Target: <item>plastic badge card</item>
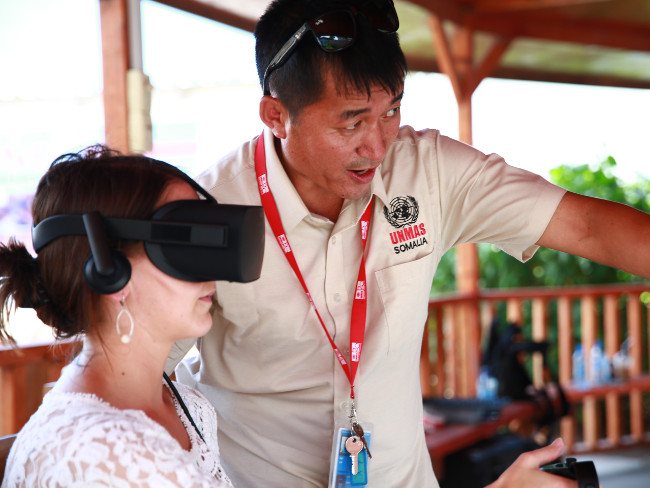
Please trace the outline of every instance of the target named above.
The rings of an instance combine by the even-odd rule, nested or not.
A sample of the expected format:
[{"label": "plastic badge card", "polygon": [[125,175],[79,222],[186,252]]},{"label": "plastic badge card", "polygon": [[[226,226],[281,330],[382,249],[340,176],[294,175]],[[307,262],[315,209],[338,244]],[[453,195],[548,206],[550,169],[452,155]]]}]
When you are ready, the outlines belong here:
[{"label": "plastic badge card", "polygon": [[[352,473],[352,459],[349,452],[346,450],[345,443],[348,438],[353,435],[350,429],[343,428],[339,428],[335,435],[331,465],[329,488],[341,488],[364,487],[368,483],[367,466],[367,451],[364,449],[357,454],[358,473],[354,475]],[[368,443],[369,449],[371,449],[371,432],[365,431],[365,438]]]}]

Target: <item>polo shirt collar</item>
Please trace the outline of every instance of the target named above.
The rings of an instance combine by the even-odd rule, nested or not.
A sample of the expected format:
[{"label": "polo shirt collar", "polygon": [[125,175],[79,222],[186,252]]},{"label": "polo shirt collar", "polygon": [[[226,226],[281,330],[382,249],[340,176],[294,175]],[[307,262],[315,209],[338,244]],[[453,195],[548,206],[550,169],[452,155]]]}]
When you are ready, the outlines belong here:
[{"label": "polo shirt collar", "polygon": [[[371,183],[371,195],[375,196],[381,201],[384,206],[387,206],[389,200],[386,191],[385,187],[383,182],[381,168],[382,170],[381,164],[377,169]],[[374,203],[377,205],[378,201]]]},{"label": "polo shirt collar", "polygon": [[371,184],[369,194],[356,200],[345,200],[338,219],[334,228],[334,233],[343,231],[358,224],[371,198],[375,198],[375,212],[377,211],[377,207],[382,204],[385,206],[387,200],[385,188],[381,176],[381,166],[376,171]]},{"label": "polo shirt collar", "polygon": [[[309,211],[291,182],[275,150],[274,136],[269,127],[264,128],[264,138],[268,180],[281,216],[284,229],[288,231],[296,226],[304,219],[310,215]],[[388,199],[381,175],[381,165],[376,171],[370,186],[370,195],[354,201],[345,200],[341,213],[342,220],[348,220],[347,211],[352,210],[350,224],[357,224],[361,217],[368,203],[370,196],[376,196],[386,207]]]}]

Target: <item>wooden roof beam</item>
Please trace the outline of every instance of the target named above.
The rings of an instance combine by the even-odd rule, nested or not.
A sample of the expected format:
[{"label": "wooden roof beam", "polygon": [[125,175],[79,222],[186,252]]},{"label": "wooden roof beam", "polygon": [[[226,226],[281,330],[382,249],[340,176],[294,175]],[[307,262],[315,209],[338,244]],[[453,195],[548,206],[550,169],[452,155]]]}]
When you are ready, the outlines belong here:
[{"label": "wooden roof beam", "polygon": [[257,19],[252,19],[244,16],[238,15],[230,11],[205,2],[200,0],[154,0],[159,3],[209,19],[251,32],[253,32],[257,23]]},{"label": "wooden roof beam", "polygon": [[[583,85],[606,86],[641,89],[650,89],[650,82],[632,78],[592,74],[577,74],[557,73],[550,71],[546,71],[524,68],[514,68],[501,66],[495,68],[488,76],[494,78],[499,78],[519,80],[576,84]],[[410,71],[416,71],[444,73],[439,64],[433,59],[415,56],[408,56],[407,60]]]},{"label": "wooden roof beam", "polygon": [[463,99],[463,91],[462,82],[454,61],[451,47],[440,18],[436,15],[430,15],[429,22],[434,38],[436,54],[440,64],[441,71],[449,77],[456,100],[459,101]]},{"label": "wooden roof beam", "polygon": [[437,56],[439,60],[441,71],[449,77],[456,98],[459,103],[470,97],[483,79],[491,74],[498,65],[503,55],[513,39],[509,37],[498,38],[483,59],[476,66],[474,63],[473,34],[471,30],[459,29],[454,37],[450,42],[445,31],[441,19],[435,15],[431,15],[429,21],[433,35]]},{"label": "wooden roof beam", "polygon": [[481,62],[472,72],[468,80],[468,85],[467,89],[472,93],[474,92],[482,80],[487,77],[496,69],[500,62],[503,55],[507,50],[513,38],[498,38]]},{"label": "wooden roof beam", "polygon": [[493,32],[506,37],[524,37],[574,43],[597,45],[612,48],[650,52],[650,27],[642,24],[634,25],[624,24],[613,21],[606,21],[564,18],[552,15],[532,14],[482,14],[465,18],[465,22],[472,30]]},{"label": "wooden roof beam", "polygon": [[[418,5],[442,20],[448,20],[474,31],[483,31],[493,33],[504,38],[524,37],[562,42],[597,45],[610,48],[646,52],[650,52],[650,26],[643,24],[632,25],[612,20],[605,20],[563,17],[550,12],[546,13],[538,11],[532,12],[504,8],[508,3],[523,2],[523,0],[477,0],[476,4],[481,6],[485,2],[494,6],[494,10],[481,10],[473,8],[470,2],[462,4],[441,0],[409,0],[414,4]],[[524,3],[539,7],[543,4],[553,2],[559,7],[570,4],[599,2],[608,0],[526,0]],[[495,11],[500,4],[501,10]]]},{"label": "wooden roof beam", "polygon": [[473,5],[475,13],[501,12],[544,9],[549,8],[568,7],[576,5],[580,5],[607,2],[612,0],[474,0]]},{"label": "wooden roof beam", "polygon": [[456,2],[452,2],[448,0],[409,0],[410,3],[417,5],[428,11],[431,14],[436,16],[442,20],[450,20],[458,24],[462,24],[467,15],[471,14],[472,10],[469,8]]}]

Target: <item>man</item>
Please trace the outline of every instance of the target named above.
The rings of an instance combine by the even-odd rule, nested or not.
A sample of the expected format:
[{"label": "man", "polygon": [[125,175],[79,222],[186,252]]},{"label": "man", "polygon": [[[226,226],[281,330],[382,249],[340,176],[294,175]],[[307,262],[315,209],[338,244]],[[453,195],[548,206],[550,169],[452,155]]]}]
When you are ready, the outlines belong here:
[{"label": "man", "polygon": [[[226,469],[237,487],[326,487],[344,441],[338,428],[357,422],[371,442],[360,455],[371,487],[437,487],[424,439],[418,365],[431,281],[441,256],[452,247],[463,242],[492,242],[524,261],[541,245],[570,252],[650,277],[650,260],[646,257],[650,231],[648,216],[623,206],[566,193],[537,176],[506,165],[500,157],[483,153],[431,130],[417,132],[401,125],[399,112],[406,66],[395,32],[399,23],[391,1],[275,0],[256,27],[256,59],[264,94],[259,107],[265,131],[203,174],[199,181],[222,203],[264,204],[268,222],[262,278],[250,284],[218,282],[213,329],[199,342],[200,360],[191,366],[192,381],[215,404],[219,417],[219,436]],[[495,486],[574,486],[568,480],[540,472],[537,468],[562,454],[562,441],[521,457],[499,480]],[[187,348],[179,348],[177,362]]]}]

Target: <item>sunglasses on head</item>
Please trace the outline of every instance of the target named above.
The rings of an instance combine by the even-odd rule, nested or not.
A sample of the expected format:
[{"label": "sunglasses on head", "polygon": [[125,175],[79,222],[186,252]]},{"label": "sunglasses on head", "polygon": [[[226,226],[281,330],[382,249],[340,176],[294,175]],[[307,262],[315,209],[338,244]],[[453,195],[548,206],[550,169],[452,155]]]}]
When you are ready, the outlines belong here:
[{"label": "sunglasses on head", "polygon": [[330,53],[341,51],[353,45],[357,35],[356,16],[360,14],[364,16],[372,27],[382,33],[395,33],[399,27],[399,20],[392,0],[368,0],[358,7],[351,5],[341,9],[327,12],[305,23],[289,38],[272,59],[264,73],[263,80],[264,95],[270,95],[270,90],[268,84],[268,79],[271,73],[287,61],[295,49],[299,41],[304,37],[307,32],[311,32],[319,46],[324,51]]}]

